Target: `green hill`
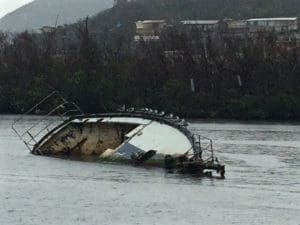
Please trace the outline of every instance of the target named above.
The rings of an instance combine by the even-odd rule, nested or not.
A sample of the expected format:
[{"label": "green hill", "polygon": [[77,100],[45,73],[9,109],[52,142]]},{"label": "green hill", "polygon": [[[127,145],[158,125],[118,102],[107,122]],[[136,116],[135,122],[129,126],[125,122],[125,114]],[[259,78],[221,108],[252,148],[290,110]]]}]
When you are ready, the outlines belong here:
[{"label": "green hill", "polygon": [[165,19],[172,22],[174,21],[190,19],[222,19],[226,18],[239,19],[243,19],[259,17],[294,17],[300,14],[300,0],[217,0],[138,0],[133,2],[116,6],[97,15],[90,19],[90,28],[95,32],[101,32],[104,28],[113,29],[117,24],[121,24],[126,29],[132,33],[134,29],[134,22],[139,20],[158,19]]},{"label": "green hill", "polygon": [[219,19],[228,17],[233,18],[265,17],[297,16],[300,12],[300,1],[296,0],[140,0],[135,3],[130,5],[135,5],[136,9],[135,13],[142,19],[145,18],[155,18],[178,19],[211,19],[215,18]]},{"label": "green hill", "polygon": [[[204,43],[202,33],[181,33],[171,27],[166,33],[162,34],[159,41],[132,43],[135,30],[134,21],[148,19],[166,19],[171,22],[182,19],[205,19],[292,16],[297,16],[300,2],[293,0],[286,1],[278,0],[245,0],[141,0],[130,4],[120,4],[89,19],[57,29],[55,32],[38,34],[25,32],[17,35],[11,40],[0,32],[0,113],[20,113],[54,90],[61,91],[68,98],[78,103],[85,112],[95,113],[113,109],[124,104],[137,107],[150,107],[168,111],[188,117],[244,119],[300,119],[300,89],[299,85],[300,63],[299,50],[292,41],[287,43],[287,47],[278,46],[275,33],[271,33],[256,39],[231,36],[227,33],[220,33],[215,42],[209,35]],[[166,52],[180,52],[179,57],[169,58]],[[191,77],[194,81],[195,91],[191,91]]]}]

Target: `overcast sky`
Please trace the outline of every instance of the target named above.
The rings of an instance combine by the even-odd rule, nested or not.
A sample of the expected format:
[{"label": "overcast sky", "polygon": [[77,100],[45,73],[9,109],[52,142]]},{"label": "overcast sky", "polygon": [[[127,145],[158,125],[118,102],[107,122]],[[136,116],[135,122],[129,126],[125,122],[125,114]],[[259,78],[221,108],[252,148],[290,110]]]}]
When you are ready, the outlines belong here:
[{"label": "overcast sky", "polygon": [[0,0],[0,18],[4,16],[6,14],[12,11],[13,11],[23,5],[32,1],[34,0]]}]

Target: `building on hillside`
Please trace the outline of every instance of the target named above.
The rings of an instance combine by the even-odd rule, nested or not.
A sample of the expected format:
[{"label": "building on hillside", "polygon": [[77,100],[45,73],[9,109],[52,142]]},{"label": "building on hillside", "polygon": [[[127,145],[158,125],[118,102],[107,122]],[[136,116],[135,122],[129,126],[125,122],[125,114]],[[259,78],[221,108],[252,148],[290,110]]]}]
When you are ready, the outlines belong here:
[{"label": "building on hillside", "polygon": [[146,41],[157,40],[159,39],[159,36],[164,28],[165,28],[167,24],[165,20],[146,20],[142,21],[137,21],[136,24],[136,30],[135,41],[140,41],[138,40],[142,39]]},{"label": "building on hillside", "polygon": [[136,24],[136,33],[139,35],[145,36],[150,35],[158,35],[160,34],[162,30],[167,24],[165,20],[146,20],[142,21],[137,21]]},{"label": "building on hillside", "polygon": [[181,23],[184,27],[185,29],[190,30],[197,29],[201,31],[214,31],[218,30],[219,26],[219,20],[185,20],[181,21]]},{"label": "building on hillside", "polygon": [[237,36],[243,36],[248,33],[247,21],[245,20],[238,20],[228,19],[224,19],[223,22],[224,26],[229,33],[234,35]]},{"label": "building on hillside", "polygon": [[285,18],[258,18],[248,19],[247,22],[247,27],[249,28],[249,32],[252,33],[266,32],[270,31],[281,32],[297,32],[299,29],[299,21],[297,17],[287,17]]},{"label": "building on hillside", "polygon": [[50,33],[54,31],[55,31],[56,27],[48,26],[42,26],[44,27],[40,28],[40,31],[43,33]]}]

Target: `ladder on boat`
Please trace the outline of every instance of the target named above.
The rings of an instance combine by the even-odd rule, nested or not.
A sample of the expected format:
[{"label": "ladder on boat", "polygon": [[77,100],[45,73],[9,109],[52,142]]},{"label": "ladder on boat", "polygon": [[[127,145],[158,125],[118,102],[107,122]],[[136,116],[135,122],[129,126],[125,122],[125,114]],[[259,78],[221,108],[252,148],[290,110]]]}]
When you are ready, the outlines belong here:
[{"label": "ladder on boat", "polygon": [[[17,135],[24,143],[29,150],[32,151],[34,147],[42,137],[64,121],[70,116],[78,114],[84,114],[82,111],[75,103],[67,101],[59,92],[55,91],[43,99],[29,110],[18,118],[12,122],[11,126],[13,130]],[[29,120],[33,119],[34,123],[27,124],[26,122],[29,118]],[[51,103],[51,107],[48,107],[49,102]],[[46,108],[51,108],[51,111],[47,110]],[[29,116],[35,116],[33,118]]]}]

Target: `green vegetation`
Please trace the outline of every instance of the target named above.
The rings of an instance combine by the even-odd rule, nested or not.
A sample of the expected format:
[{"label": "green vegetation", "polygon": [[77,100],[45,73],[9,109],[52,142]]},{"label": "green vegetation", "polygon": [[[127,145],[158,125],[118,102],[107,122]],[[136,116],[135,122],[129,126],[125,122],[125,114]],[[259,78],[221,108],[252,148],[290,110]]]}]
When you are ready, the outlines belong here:
[{"label": "green vegetation", "polygon": [[139,8],[138,13],[141,18],[153,18],[176,19],[221,19],[226,18],[243,19],[253,17],[282,17],[287,16],[287,17],[299,15],[300,9],[300,2],[297,0],[137,0],[135,7]]},{"label": "green vegetation", "polygon": [[[77,102],[84,111],[92,113],[114,110],[121,105],[140,107],[150,107],[175,113],[187,117],[217,118],[254,119],[300,119],[299,52],[292,41],[285,47],[276,45],[276,35],[270,33],[255,39],[235,37],[225,32],[217,35],[205,34],[205,44],[203,34],[196,31],[187,34],[174,27],[165,32],[157,42],[146,42],[133,43],[134,21],[141,19],[176,18],[208,18],[260,16],[287,16],[284,10],[277,14],[267,7],[276,8],[280,3],[293,4],[288,10],[300,9],[298,1],[275,1],[271,4],[259,1],[251,1],[225,0],[188,0],[194,7],[181,5],[183,1],[168,1],[174,4],[156,0],[150,2],[119,6],[98,15],[90,20],[82,21],[51,33],[38,34],[22,33],[15,36],[12,40],[5,34],[0,34],[0,113],[22,113],[53,90],[61,91],[67,98]],[[190,81],[192,77],[195,82],[196,92],[191,92]],[[177,53],[172,56],[166,55],[165,51]],[[237,7],[233,12],[227,7]],[[202,8],[206,3],[210,8]],[[208,14],[200,14],[205,10]],[[163,4],[163,8],[156,6]]]}]

